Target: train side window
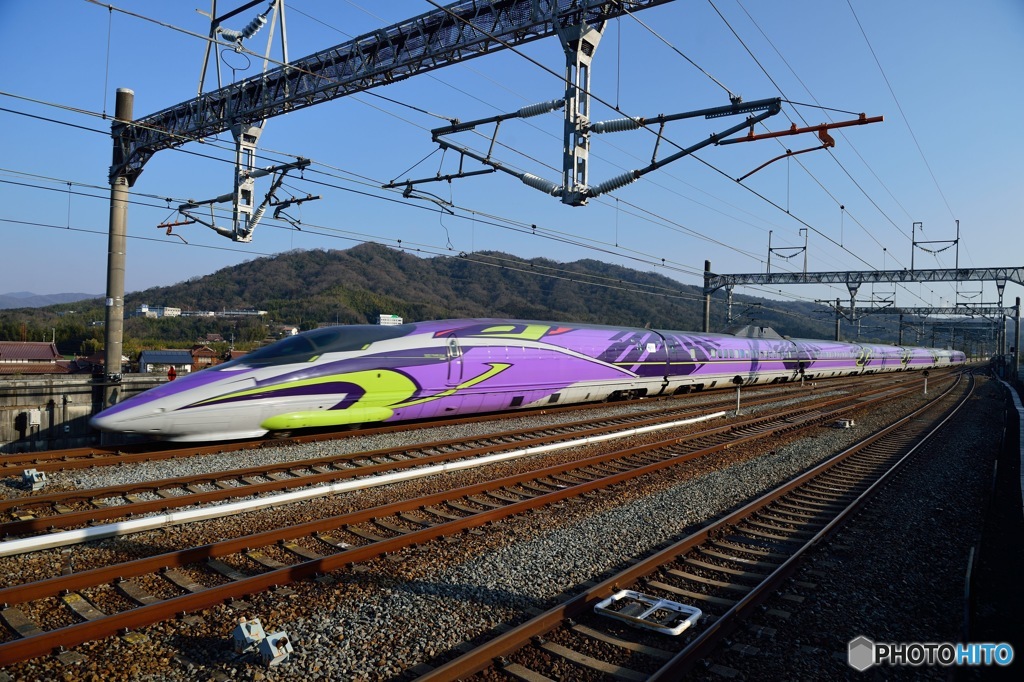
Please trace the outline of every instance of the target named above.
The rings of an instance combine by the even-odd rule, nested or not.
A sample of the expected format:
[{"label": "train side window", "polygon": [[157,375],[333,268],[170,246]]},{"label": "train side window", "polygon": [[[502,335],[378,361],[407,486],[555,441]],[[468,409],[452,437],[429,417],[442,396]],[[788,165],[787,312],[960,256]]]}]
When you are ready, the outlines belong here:
[{"label": "train side window", "polygon": [[461,355],[460,349],[457,340],[454,338],[450,338],[448,342],[448,354],[449,358],[454,359],[460,357]]}]

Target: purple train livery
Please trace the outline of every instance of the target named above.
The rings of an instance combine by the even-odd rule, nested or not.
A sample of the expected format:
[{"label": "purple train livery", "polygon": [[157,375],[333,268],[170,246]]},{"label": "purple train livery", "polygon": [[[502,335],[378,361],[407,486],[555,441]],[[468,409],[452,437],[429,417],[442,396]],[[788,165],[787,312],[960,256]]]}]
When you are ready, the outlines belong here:
[{"label": "purple train livery", "polygon": [[95,416],[90,423],[100,430],[178,441],[208,441],[247,438],[302,429],[429,418],[551,405],[673,394],[743,385],[940,367],[965,363],[963,352],[925,348],[777,338],[771,339],[585,324],[489,319],[465,319],[422,322],[395,326],[358,325],[321,328],[289,337],[229,362],[187,375],[118,403]]}]

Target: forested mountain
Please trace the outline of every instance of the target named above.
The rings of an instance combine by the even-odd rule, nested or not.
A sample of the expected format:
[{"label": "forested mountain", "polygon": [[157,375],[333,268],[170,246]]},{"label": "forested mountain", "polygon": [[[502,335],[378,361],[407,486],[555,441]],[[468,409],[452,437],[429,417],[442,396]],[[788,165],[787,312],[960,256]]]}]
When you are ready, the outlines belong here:
[{"label": "forested mountain", "polygon": [[[683,285],[667,277],[591,260],[562,263],[540,258],[527,261],[501,253],[475,253],[462,256],[425,258],[375,244],[364,244],[345,251],[329,250],[295,251],[251,261],[181,283],[125,295],[126,316],[143,304],[194,310],[258,309],[268,311],[265,317],[236,319],[191,317],[150,319],[129,316],[125,325],[125,349],[129,352],[148,347],[182,347],[215,332],[243,346],[261,341],[275,325],[290,324],[307,330],[323,324],[376,323],[379,313],[400,315],[407,321],[478,316],[645,326],[684,330],[700,330],[703,321],[701,288]],[[103,328],[89,325],[103,319],[102,299],[41,309],[0,311],[0,340],[49,340],[54,333],[63,354],[90,352],[102,344]],[[769,301],[736,295],[734,308],[736,320],[775,328],[779,333],[796,337],[830,338],[833,333],[833,324],[821,315],[812,315],[813,304]],[[726,319],[724,292],[718,292],[712,305],[712,330],[722,329]]]},{"label": "forested mountain", "polygon": [[36,294],[29,292],[9,292],[0,294],[0,309],[23,308],[35,308],[87,299],[96,298],[100,294],[70,293],[48,294]]}]

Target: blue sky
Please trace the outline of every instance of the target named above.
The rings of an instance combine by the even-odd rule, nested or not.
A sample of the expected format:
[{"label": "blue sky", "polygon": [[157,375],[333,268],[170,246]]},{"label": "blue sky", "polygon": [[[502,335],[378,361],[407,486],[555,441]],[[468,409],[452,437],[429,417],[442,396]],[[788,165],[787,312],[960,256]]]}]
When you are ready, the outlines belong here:
[{"label": "blue sky", "polygon": [[[912,223],[924,224],[916,237],[938,251],[960,231],[959,260],[963,267],[1024,266],[1018,198],[1024,185],[1024,140],[1018,119],[1024,107],[1024,4],[1016,0],[797,1],[679,0],[610,22],[595,56],[591,87],[595,120],[632,116],[652,116],[726,105],[727,90],[750,100],[779,96],[790,102],[758,132],[868,116],[884,116],[885,122],[832,131],[836,147],[777,161],[739,183],[734,180],[781,153],[817,146],[813,134],[708,148],[582,207],[569,207],[500,173],[421,187],[459,207],[452,217],[433,204],[379,188],[384,182],[455,171],[456,155],[438,153],[428,131],[452,118],[474,120],[562,96],[564,59],[558,40],[535,41],[516,53],[505,51],[268,121],[262,136],[260,166],[303,155],[314,161],[302,178],[289,176],[284,194],[324,196],[289,212],[302,229],[273,220],[258,228],[252,244],[236,244],[197,224],[175,229],[184,241],[157,228],[185,198],[208,199],[231,190],[231,135],[155,154],[134,186],[129,215],[127,291],[184,281],[250,259],[294,249],[345,249],[363,241],[377,241],[425,256],[487,250],[566,261],[593,258],[665,275],[698,286],[705,259],[722,273],[764,272],[770,234],[773,247],[802,247],[807,228],[809,270],[909,268]],[[116,87],[133,88],[138,118],[195,96],[205,44],[196,37],[82,0],[0,0],[0,52],[7,67],[0,88],[0,235],[4,242],[0,291],[104,293],[107,243],[109,122]],[[419,0],[329,2],[286,0],[289,52],[294,59],[434,8]],[[511,165],[557,182],[561,160],[561,113],[503,123],[494,156]],[[650,163],[655,135],[638,131],[594,136],[591,152],[591,184]],[[208,33],[208,0],[161,2],[121,0],[113,5],[195,33]],[[996,301],[994,284],[904,286],[895,292],[898,306]],[[740,120],[735,118],[669,123],[659,159],[673,143],[686,147]],[[780,290],[742,289],[739,293],[801,299],[848,297],[845,288],[802,286]],[[222,63],[225,81],[255,74],[258,64],[228,50]],[[954,267],[955,247],[938,253],[914,252],[916,267]],[[787,260],[776,250],[772,270],[801,269],[803,254]],[[859,299],[892,297],[893,286],[864,286]],[[483,152],[488,138],[464,134],[456,139]],[[247,45],[262,51],[267,29]],[[1008,304],[1022,292],[1012,283],[1006,290]],[[270,184],[264,177],[255,188],[260,198]],[[255,13],[226,24],[238,29]],[[221,1],[222,12],[241,3]]]}]

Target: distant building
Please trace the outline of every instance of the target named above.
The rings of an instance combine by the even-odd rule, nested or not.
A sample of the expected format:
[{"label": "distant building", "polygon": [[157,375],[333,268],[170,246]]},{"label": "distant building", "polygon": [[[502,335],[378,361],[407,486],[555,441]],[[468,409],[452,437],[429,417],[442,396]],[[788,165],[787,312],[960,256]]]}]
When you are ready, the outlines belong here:
[{"label": "distant building", "polygon": [[217,317],[244,317],[265,316],[268,311],[262,310],[246,309],[248,310],[225,310],[217,313]]},{"label": "distant building", "polygon": [[135,316],[151,318],[172,317],[177,317],[182,315],[181,309],[176,307],[162,306],[151,306],[147,304],[142,304],[135,310]]},{"label": "distant building", "polygon": [[226,318],[241,317],[250,317],[267,316],[267,311],[263,310],[247,309],[225,310],[218,312],[206,310],[183,310],[177,307],[163,306],[153,306],[146,304],[142,304],[134,311],[133,316],[154,318],[163,317],[222,317]]},{"label": "distant building", "polygon": [[191,348],[192,364],[193,371],[197,371],[220,363],[218,355],[215,351],[208,346],[204,345],[196,345]]},{"label": "distant building", "polygon": [[386,314],[381,314],[378,318],[378,325],[391,326],[402,325],[404,322],[402,317],[396,315]]},{"label": "distant building", "polygon": [[54,343],[46,342],[20,342],[0,341],[0,374],[4,375],[23,374],[67,374],[70,370],[69,363],[65,361],[58,351]]},{"label": "distant building", "polygon": [[280,325],[278,328],[278,332],[280,336],[284,337],[297,335],[299,332],[299,327],[292,325]]},{"label": "distant building", "polygon": [[[71,373],[82,373],[103,374],[105,366],[105,351],[100,350],[87,356],[76,358],[71,364]],[[122,373],[130,366],[128,356],[122,355]]]},{"label": "distant building", "polygon": [[191,350],[143,350],[139,357],[139,373],[166,373],[169,368],[173,367],[178,375],[184,374],[192,371],[193,359]]}]

